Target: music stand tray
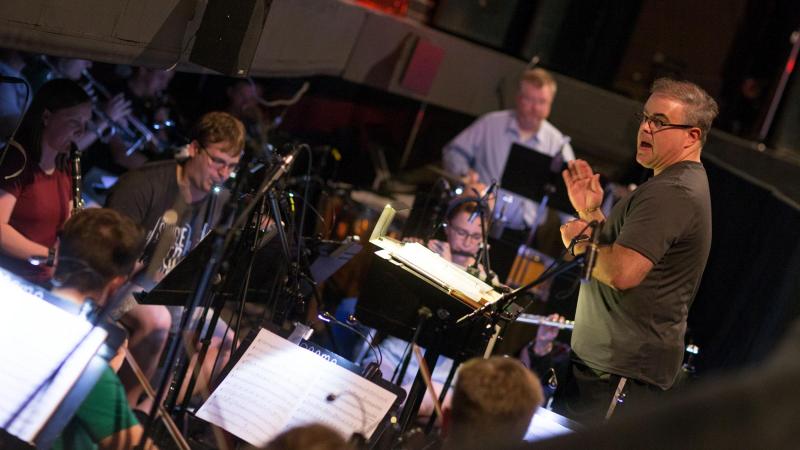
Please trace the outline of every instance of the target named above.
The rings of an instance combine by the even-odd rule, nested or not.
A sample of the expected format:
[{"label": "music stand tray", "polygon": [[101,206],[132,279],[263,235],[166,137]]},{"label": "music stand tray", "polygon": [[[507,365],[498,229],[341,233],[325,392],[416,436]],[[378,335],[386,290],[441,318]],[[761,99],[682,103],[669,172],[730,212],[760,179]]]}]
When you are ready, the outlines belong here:
[{"label": "music stand tray", "polygon": [[[207,236],[181,261],[170,271],[158,285],[145,294],[136,297],[140,304],[159,304],[171,306],[184,306],[188,295],[192,293],[197,283],[197,279],[208,261],[211,241]],[[329,277],[360,251],[361,246],[356,237],[349,237],[342,242],[332,241],[309,242],[305,244],[317,256],[311,264],[310,270],[315,282],[320,283]],[[261,288],[272,286],[275,276],[279,275],[276,262],[284,259],[278,239],[272,239],[258,249],[253,264],[248,299]],[[224,298],[233,298],[238,295],[243,284],[250,253],[247,257],[233,258],[225,280],[218,292]]]},{"label": "music stand tray", "polygon": [[544,196],[548,195],[548,206],[566,213],[572,213],[573,209],[568,197],[565,185],[560,172],[566,167],[560,154],[554,157],[548,156],[528,147],[514,143],[511,147],[502,178],[502,188],[521,196],[540,203]]}]

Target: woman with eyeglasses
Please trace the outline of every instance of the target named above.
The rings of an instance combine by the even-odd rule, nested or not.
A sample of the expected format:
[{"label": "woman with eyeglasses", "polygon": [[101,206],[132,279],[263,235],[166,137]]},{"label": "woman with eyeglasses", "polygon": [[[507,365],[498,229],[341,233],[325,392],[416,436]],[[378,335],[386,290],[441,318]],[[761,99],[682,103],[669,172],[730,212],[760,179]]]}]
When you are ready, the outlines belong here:
[{"label": "woman with eyeglasses", "polygon": [[36,283],[43,284],[50,278],[51,270],[45,263],[34,267],[28,262],[32,257],[52,261],[54,254],[53,250],[58,232],[68,218],[72,209],[72,179],[67,159],[74,142],[82,136],[91,117],[91,99],[75,81],[60,79],[45,83],[36,94],[20,125],[15,137],[0,155],[0,266]]}]

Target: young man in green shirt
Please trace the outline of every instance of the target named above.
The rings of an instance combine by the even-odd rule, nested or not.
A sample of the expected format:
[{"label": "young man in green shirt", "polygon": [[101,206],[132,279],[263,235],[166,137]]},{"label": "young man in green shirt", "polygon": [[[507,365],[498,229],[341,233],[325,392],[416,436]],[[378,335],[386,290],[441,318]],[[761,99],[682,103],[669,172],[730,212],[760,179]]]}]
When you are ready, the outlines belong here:
[{"label": "young man in green shirt", "polygon": [[[63,298],[79,304],[91,301],[98,307],[104,307],[111,296],[125,283],[144,245],[144,232],[130,219],[112,210],[106,209],[87,209],[76,214],[66,222],[59,238],[56,255],[53,293]],[[111,360],[98,381],[53,446],[54,449],[122,449],[133,448],[142,437],[143,429],[132,412],[121,383],[115,372],[121,364],[125,347],[124,343],[117,356]]]}]

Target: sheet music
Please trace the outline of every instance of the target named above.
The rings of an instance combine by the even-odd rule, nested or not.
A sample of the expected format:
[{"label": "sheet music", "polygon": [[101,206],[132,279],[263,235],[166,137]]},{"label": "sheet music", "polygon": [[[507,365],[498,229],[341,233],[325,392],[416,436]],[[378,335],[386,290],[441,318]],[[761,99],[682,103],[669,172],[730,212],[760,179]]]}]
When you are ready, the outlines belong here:
[{"label": "sheet music", "polygon": [[[263,328],[231,371],[198,411],[196,416],[221,427],[255,446],[263,446],[280,433],[295,426],[321,421],[347,436],[359,431],[369,438],[396,399],[394,394],[343,368],[331,363]],[[336,397],[332,402],[326,399],[332,394]]]},{"label": "sheet music", "polygon": [[564,417],[544,408],[540,407],[536,411],[530,423],[527,431],[524,437],[524,441],[535,441],[545,439],[572,432],[576,429],[577,425]]},{"label": "sheet music", "polygon": [[387,239],[381,239],[372,243],[384,249],[384,256],[387,252],[391,257],[397,260],[443,287],[456,290],[462,293],[472,300],[479,303],[496,301],[502,296],[490,286],[479,279],[471,275],[460,267],[446,260],[426,247],[418,243],[401,243]]},{"label": "sheet music", "polygon": [[[25,290],[23,286],[5,271],[0,271],[0,290],[3,294],[2,303],[5,313],[0,316],[0,393],[0,426],[5,426],[11,417],[41,383],[45,381],[59,364],[91,329],[91,324],[84,319],[59,308]],[[14,421],[7,431],[25,441],[32,442],[86,367],[106,337],[106,331],[96,327],[46,388],[42,389]]]}]

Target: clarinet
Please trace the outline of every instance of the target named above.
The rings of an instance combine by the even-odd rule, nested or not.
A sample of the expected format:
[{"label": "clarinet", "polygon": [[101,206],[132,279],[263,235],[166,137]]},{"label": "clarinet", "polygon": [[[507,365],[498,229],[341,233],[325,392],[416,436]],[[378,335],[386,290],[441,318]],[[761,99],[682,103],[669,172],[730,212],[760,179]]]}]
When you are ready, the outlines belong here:
[{"label": "clarinet", "polygon": [[73,203],[71,213],[73,216],[84,208],[84,203],[81,191],[81,159],[82,151],[78,149],[74,143],[71,145],[70,156],[72,171],[71,178],[72,176],[72,197]]}]

